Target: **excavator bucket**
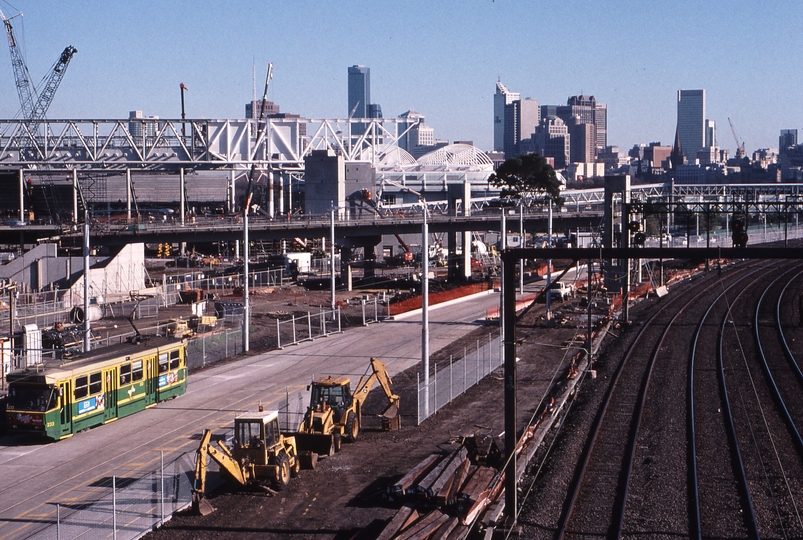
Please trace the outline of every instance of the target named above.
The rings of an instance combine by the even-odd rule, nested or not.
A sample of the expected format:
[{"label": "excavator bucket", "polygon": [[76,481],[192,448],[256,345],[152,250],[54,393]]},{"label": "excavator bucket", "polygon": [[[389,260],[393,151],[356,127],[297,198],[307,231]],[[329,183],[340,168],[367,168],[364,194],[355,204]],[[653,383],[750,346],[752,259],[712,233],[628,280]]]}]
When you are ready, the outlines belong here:
[{"label": "excavator bucket", "polygon": [[297,432],[290,435],[295,437],[297,448],[300,455],[310,452],[320,456],[330,456],[336,452],[334,435],[330,434],[322,434]]},{"label": "excavator bucket", "polygon": [[382,429],[385,431],[397,430],[401,428],[401,417],[399,413],[399,405],[398,400],[390,404],[380,416],[382,423]]}]

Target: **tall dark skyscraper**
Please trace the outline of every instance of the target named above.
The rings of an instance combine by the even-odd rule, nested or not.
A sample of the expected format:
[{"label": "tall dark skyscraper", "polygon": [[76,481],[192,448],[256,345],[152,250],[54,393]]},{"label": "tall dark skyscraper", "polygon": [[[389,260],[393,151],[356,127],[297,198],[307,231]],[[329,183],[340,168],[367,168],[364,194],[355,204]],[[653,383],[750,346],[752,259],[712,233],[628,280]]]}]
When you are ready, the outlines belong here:
[{"label": "tall dark skyscraper", "polygon": [[[383,118],[381,106],[371,102],[370,89],[370,68],[360,65],[355,65],[348,68],[348,118]],[[352,135],[360,135],[365,133],[367,126],[362,123],[356,123],[352,125]]]},{"label": "tall dark skyscraper", "polygon": [[705,90],[679,90],[677,98],[677,132],[681,151],[689,163],[694,163],[698,153],[705,146]]},{"label": "tall dark skyscraper", "polygon": [[370,104],[370,68],[360,65],[355,65],[348,68],[348,109],[347,113],[349,118],[369,118]]}]

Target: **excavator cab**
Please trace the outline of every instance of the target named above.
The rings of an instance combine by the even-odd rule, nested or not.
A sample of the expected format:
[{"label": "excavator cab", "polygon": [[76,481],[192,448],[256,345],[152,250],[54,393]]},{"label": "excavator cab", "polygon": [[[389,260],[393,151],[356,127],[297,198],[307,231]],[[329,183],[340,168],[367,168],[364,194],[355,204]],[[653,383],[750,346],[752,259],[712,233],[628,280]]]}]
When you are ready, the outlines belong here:
[{"label": "excavator cab", "polygon": [[399,429],[401,420],[399,414],[399,396],[392,392],[391,381],[384,363],[376,358],[372,358],[371,363],[365,374],[361,377],[352,392],[350,378],[329,376],[314,380],[308,387],[310,391],[310,404],[298,431],[294,435],[301,453],[311,452],[321,455],[330,455],[339,450],[341,438],[347,442],[353,442],[358,438],[362,422],[362,406],[372,387],[376,384],[380,385],[388,401],[389,405],[381,415],[383,429]]},{"label": "excavator cab", "polygon": [[[233,444],[229,447],[219,439],[216,446],[211,443],[212,433],[208,428],[202,435],[196,457],[195,484],[193,491],[193,506],[203,514],[213,511],[212,507],[204,500],[207,469],[207,457],[212,458],[226,476],[242,486],[257,486],[267,490],[281,490],[286,486],[292,476],[298,473],[300,465],[295,437],[283,435],[280,431],[277,411],[260,411],[243,414],[235,418]],[[314,468],[315,463],[311,462],[310,468]]]},{"label": "excavator cab", "polygon": [[335,378],[330,378],[313,382],[311,386],[311,402],[315,407],[317,412],[325,412],[330,408],[332,411],[334,423],[339,423],[346,410],[352,406],[353,398],[350,388],[350,379],[341,377]]}]

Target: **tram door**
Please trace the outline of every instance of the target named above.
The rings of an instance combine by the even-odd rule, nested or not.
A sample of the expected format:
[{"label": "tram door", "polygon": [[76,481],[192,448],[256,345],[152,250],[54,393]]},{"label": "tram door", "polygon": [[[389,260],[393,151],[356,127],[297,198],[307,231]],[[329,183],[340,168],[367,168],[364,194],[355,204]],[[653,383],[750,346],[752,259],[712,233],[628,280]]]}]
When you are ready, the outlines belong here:
[{"label": "tram door", "polygon": [[156,403],[157,379],[158,375],[156,369],[156,356],[145,359],[146,373],[146,406],[148,406]]},{"label": "tram door", "polygon": [[72,394],[70,381],[65,381],[59,384],[60,400],[60,433],[62,436],[72,433]]},{"label": "tram door", "polygon": [[107,421],[117,417],[117,405],[118,369],[115,365],[115,367],[105,370],[104,371],[105,386],[104,397],[104,420]]}]

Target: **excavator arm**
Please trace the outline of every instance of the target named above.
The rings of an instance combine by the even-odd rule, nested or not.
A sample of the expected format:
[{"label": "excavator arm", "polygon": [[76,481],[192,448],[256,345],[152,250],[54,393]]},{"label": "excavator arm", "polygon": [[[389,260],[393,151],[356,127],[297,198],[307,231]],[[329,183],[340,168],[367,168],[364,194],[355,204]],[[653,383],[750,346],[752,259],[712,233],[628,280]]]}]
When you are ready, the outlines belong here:
[{"label": "excavator arm", "polygon": [[210,443],[212,432],[207,428],[202,435],[198,450],[196,454],[195,481],[195,487],[194,491],[200,499],[204,496],[207,470],[207,456],[211,457],[230,477],[242,485],[246,485],[250,481],[251,477],[247,470],[242,468],[222,442],[218,441],[219,450]]},{"label": "excavator arm", "polygon": [[363,375],[356,387],[354,392],[353,399],[355,407],[361,408],[364,401],[375,383],[378,382],[389,402],[389,406],[380,416],[388,420],[394,420],[398,417],[400,402],[400,397],[392,392],[392,382],[386,368],[386,365],[379,358],[371,357],[371,374]]}]

